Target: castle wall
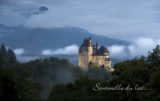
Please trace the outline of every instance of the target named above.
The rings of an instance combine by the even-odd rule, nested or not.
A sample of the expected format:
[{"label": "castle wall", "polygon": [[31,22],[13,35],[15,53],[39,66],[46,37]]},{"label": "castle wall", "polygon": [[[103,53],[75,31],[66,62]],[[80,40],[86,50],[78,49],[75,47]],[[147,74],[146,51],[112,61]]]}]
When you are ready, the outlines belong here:
[{"label": "castle wall", "polygon": [[87,54],[89,53],[85,52],[87,53],[82,52],[84,53],[80,53],[79,56],[79,66],[83,69],[87,69],[88,65],[88,58]]},{"label": "castle wall", "polygon": [[93,53],[93,47],[88,47],[88,64],[92,59],[92,57],[91,57]]},{"label": "castle wall", "polygon": [[[80,64],[78,64],[82,69],[87,70],[88,68],[88,63],[91,62],[97,64],[99,66],[103,65],[107,67],[111,67],[111,61],[105,61],[106,58],[109,58],[108,54],[107,56],[92,56],[92,52],[94,51],[91,51],[92,48],[90,48],[90,51],[87,49],[89,51],[84,51],[81,53],[79,53],[79,62],[78,63]],[[85,50],[84,48],[83,50]]]},{"label": "castle wall", "polygon": [[109,66],[110,68],[111,62],[112,61],[105,61],[105,58],[109,58],[109,56],[90,56],[92,57],[91,62],[94,63],[95,63],[99,66],[104,65],[105,66]]},{"label": "castle wall", "polygon": [[82,69],[86,69],[87,71],[88,67],[88,64],[91,60],[91,55],[93,51],[93,47],[83,47],[82,50],[83,50],[82,53],[79,53],[79,64],[78,64]]}]

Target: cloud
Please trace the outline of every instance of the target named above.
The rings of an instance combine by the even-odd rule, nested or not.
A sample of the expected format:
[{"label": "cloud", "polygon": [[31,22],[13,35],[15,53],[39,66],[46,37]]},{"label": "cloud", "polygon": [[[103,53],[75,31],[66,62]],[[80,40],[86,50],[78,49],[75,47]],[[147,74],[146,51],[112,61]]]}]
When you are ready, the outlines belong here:
[{"label": "cloud", "polygon": [[17,55],[16,57],[19,62],[28,62],[32,60],[34,60],[40,58],[39,56],[27,56]]},{"label": "cloud", "polygon": [[4,0],[6,1],[2,0],[5,1],[1,3],[0,6],[0,15],[1,17],[0,24],[2,24],[10,26],[22,25],[28,21],[29,19],[33,14],[33,12],[34,12],[41,6],[41,2],[38,2],[38,0],[37,1],[33,0],[15,0],[17,1],[13,0]]},{"label": "cloud", "polygon": [[128,46],[118,45],[109,46],[108,48],[110,52],[111,55],[110,56],[115,58],[126,59],[126,58],[128,59],[141,56],[142,55],[147,56],[148,52],[153,50],[156,46],[156,45],[160,44],[160,40],[156,40],[149,38],[139,38],[137,39],[133,42],[134,43]]},{"label": "cloud", "polygon": [[[159,32],[160,32],[159,25],[160,27],[160,19],[159,21],[160,13],[160,6],[159,8],[160,1],[158,0],[102,0],[48,0],[18,0],[14,1],[12,0],[8,0],[8,3],[3,3],[0,8],[1,8],[0,13],[1,19],[0,23],[11,25],[20,24],[24,24],[29,27],[42,27],[46,28],[57,27],[71,26],[83,28],[91,32],[91,33],[100,35],[107,36],[114,38],[129,40],[133,40],[139,37],[150,37],[156,39],[160,36]],[[49,11],[45,12],[45,14],[32,15],[33,12],[39,8],[40,7],[45,7],[49,8]]]},{"label": "cloud", "polygon": [[127,47],[129,51],[131,56],[141,55],[145,55],[145,57],[148,53],[148,51],[150,51],[154,48],[155,48],[158,43],[158,41],[156,40],[154,40],[150,38],[140,38],[138,39],[134,42],[135,43]]},{"label": "cloud", "polygon": [[48,12],[48,8],[43,6],[44,7],[41,7],[37,10],[39,11],[34,12],[33,15],[42,14],[44,14],[47,10]]},{"label": "cloud", "polygon": [[120,45],[111,45],[113,46],[109,46],[108,49],[110,53],[110,56],[116,58],[121,59],[126,58],[127,55],[126,50],[126,46]]},{"label": "cloud", "polygon": [[[50,7],[50,11],[43,15],[33,16],[26,22],[26,25],[32,27],[44,27],[46,28],[55,27],[74,26],[83,28],[88,30],[92,33],[96,34],[101,35],[130,40],[136,39],[138,37],[148,37],[157,38],[154,36],[159,36],[160,28],[159,30],[160,23],[158,22],[156,17],[160,16],[159,15],[159,8],[156,8],[159,3],[157,0],[152,1],[148,0],[140,0],[142,1],[136,0],[132,1],[124,0],[121,1],[117,0],[100,0],[102,1],[94,0],[83,0],[79,1],[75,0],[67,0],[69,1],[59,4],[61,5],[56,6],[48,5]],[[141,3],[137,3],[137,1],[139,2]],[[132,34],[132,38],[130,37]]]},{"label": "cloud", "polygon": [[48,50],[43,50],[42,53],[42,55],[53,55],[54,54],[52,50],[46,49]]},{"label": "cloud", "polygon": [[24,49],[22,48],[16,48],[18,49],[14,49],[14,51],[16,55],[20,55],[24,54]]},{"label": "cloud", "polygon": [[0,4],[2,4],[6,2],[8,0],[0,0]]},{"label": "cloud", "polygon": [[125,50],[125,46],[119,45],[121,46],[116,45],[112,45],[114,46],[109,47],[111,52],[114,54],[119,54],[119,53],[124,51]]},{"label": "cloud", "polygon": [[[137,38],[137,39],[133,41],[133,43],[127,46],[123,45],[117,45],[107,46],[108,49],[110,53],[110,57],[112,58],[123,59],[130,59],[136,57],[138,57],[142,55],[147,56],[149,51],[152,51],[156,46],[156,45],[160,44],[160,40],[155,40],[150,38],[146,38],[142,37],[144,38]],[[77,45],[73,44],[74,45],[70,45],[63,48],[60,48],[56,50],[49,50],[51,49],[43,50],[42,53],[43,55],[47,55],[62,54],[69,54],[67,55],[74,54],[78,54],[78,51],[79,47]]]},{"label": "cloud", "polygon": [[52,50],[46,49],[48,50],[43,50],[42,53],[43,55],[47,55],[60,54],[68,54],[69,55],[74,54],[78,54],[78,50],[79,48],[76,44],[72,44],[74,45],[67,46],[63,48],[60,48],[56,50]]}]

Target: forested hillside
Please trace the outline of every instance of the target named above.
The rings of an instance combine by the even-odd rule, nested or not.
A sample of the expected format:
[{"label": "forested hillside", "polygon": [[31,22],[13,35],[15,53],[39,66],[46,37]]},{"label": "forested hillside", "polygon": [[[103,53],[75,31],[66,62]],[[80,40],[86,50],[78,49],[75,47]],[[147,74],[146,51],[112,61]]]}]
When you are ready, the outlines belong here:
[{"label": "forested hillside", "polygon": [[[14,52],[10,49],[6,49],[2,43],[0,50],[0,101],[45,101],[43,100],[52,101],[137,101],[135,100],[142,101],[159,101],[160,97],[160,86],[159,88],[160,82],[160,46],[158,45],[153,51],[149,53],[147,57],[136,58],[131,60],[127,60],[123,62],[118,63],[114,65],[115,71],[111,73],[104,70],[104,68],[98,69],[93,65],[89,65],[89,70],[86,72],[82,71],[77,67],[71,64],[68,60],[64,59],[59,59],[54,57],[43,59],[39,59],[25,63],[19,63],[16,59]],[[129,85],[132,90],[112,90],[98,89],[97,84],[101,87],[114,87],[120,84],[123,89]],[[135,86],[140,87],[144,87],[136,91]]]}]

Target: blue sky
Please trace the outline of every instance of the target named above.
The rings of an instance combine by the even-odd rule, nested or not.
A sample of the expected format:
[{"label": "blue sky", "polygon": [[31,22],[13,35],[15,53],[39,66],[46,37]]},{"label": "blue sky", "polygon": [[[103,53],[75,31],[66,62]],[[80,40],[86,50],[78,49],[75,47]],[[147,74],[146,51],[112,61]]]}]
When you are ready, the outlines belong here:
[{"label": "blue sky", "polygon": [[[57,27],[63,27],[70,26],[83,28],[94,34],[105,36],[108,36],[112,38],[131,40],[133,41],[139,38],[150,38],[153,40],[159,40],[160,34],[160,1],[158,0],[0,0],[0,23],[6,25],[13,26],[21,24],[31,28],[38,27],[48,28]],[[44,6],[48,8],[48,11],[43,12],[45,13],[34,14],[35,12],[39,12],[39,7],[41,7]]]}]

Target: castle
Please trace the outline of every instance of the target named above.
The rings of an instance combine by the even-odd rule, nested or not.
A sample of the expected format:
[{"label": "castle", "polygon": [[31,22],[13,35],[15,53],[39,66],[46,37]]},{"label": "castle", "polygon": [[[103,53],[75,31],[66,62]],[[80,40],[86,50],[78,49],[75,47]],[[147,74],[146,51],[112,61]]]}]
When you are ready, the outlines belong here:
[{"label": "castle", "polygon": [[106,70],[113,71],[113,69],[111,67],[111,61],[109,55],[109,51],[103,46],[102,45],[99,49],[98,44],[98,42],[96,42],[96,46],[92,45],[92,42],[91,37],[87,39],[84,39],[84,41],[79,50],[79,62],[78,64],[81,69],[86,70],[88,69],[88,64],[91,62],[95,64],[99,67],[104,66],[106,68],[108,69]]}]

